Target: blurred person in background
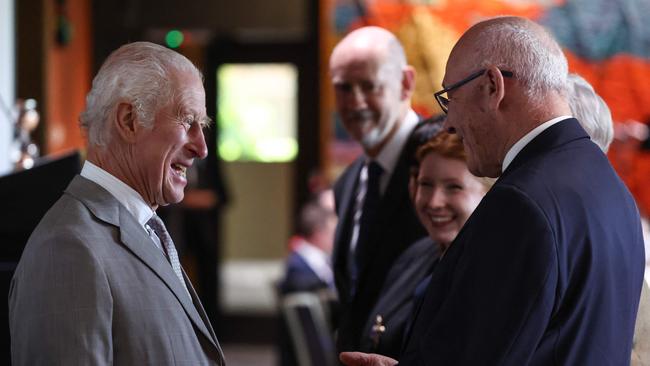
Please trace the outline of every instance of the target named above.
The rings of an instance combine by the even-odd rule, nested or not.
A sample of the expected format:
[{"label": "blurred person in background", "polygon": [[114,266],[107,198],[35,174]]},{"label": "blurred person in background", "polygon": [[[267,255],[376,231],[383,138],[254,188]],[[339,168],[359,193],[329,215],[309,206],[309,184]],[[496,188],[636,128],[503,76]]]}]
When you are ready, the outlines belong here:
[{"label": "blurred person in background", "polygon": [[426,233],[411,206],[408,189],[410,155],[404,150],[408,139],[420,119],[410,106],[415,81],[415,70],[407,64],[403,47],[394,35],[385,29],[370,26],[358,29],[350,33],[337,44],[330,57],[329,69],[335,96],[336,110],[348,134],[363,147],[364,153],[343,172],[334,187],[337,214],[339,219],[336,231],[333,258],[335,281],[341,303],[341,313],[337,334],[337,350],[359,350],[364,326],[376,301],[389,269],[400,254],[410,245]]},{"label": "blurred person in background", "polygon": [[331,189],[322,192],[314,199],[303,206],[299,214],[297,239],[286,261],[286,273],[280,284],[280,290],[282,294],[305,291],[315,291],[328,288],[334,291],[334,281],[331,263],[331,257],[335,227],[337,222],[336,213],[331,209],[327,198],[322,196],[331,196]]},{"label": "blurred person in background", "polygon": [[614,137],[614,127],[611,114],[609,108],[603,99],[599,96],[588,82],[578,74],[570,73],[568,76],[569,88],[569,104],[573,116],[579,121],[581,125],[589,135],[594,143],[600,147],[603,152],[607,152]]},{"label": "blurred person in background", "polygon": [[[286,260],[284,277],[279,284],[280,303],[288,295],[308,292],[316,295],[320,299],[325,315],[330,317],[326,320],[329,329],[332,329],[337,310],[337,299],[331,263],[331,257],[335,227],[337,222],[337,218],[333,208],[331,188],[319,193],[302,207],[299,214],[297,233],[291,240],[290,253]],[[286,314],[281,313],[280,335],[278,342],[280,365],[285,366],[297,365],[297,355],[292,337],[301,335],[292,334]],[[332,337],[328,330],[326,334],[319,334],[320,337]],[[333,352],[333,350],[325,350],[325,352]],[[319,332],[324,329],[314,329]]]},{"label": "blurred person in background", "polygon": [[422,142],[416,154],[416,163],[411,185],[413,192],[414,206],[420,220],[427,231],[428,236],[411,245],[396,261],[390,270],[378,301],[371,313],[375,316],[369,319],[364,332],[366,336],[361,345],[360,351],[380,354],[396,358],[403,344],[406,330],[414,309],[419,303],[431,273],[440,256],[445,252],[468,218],[493,183],[493,179],[476,177],[469,172],[462,143],[457,136],[436,128],[437,133]]}]

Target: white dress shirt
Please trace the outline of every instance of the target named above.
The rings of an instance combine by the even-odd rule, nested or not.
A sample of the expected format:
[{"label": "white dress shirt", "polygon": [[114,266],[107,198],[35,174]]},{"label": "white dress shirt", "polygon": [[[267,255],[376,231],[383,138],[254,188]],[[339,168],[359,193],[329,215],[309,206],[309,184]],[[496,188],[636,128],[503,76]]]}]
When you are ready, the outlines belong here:
[{"label": "white dress shirt", "polygon": [[522,137],[522,138],[513,145],[507,153],[502,164],[502,172],[504,172],[510,164],[526,145],[532,141],[536,137],[544,131],[549,128],[555,124],[567,119],[572,118],[571,116],[559,116],[541,124]]},{"label": "white dress shirt", "polygon": [[[81,172],[81,176],[94,182],[104,188],[120,202],[136,219],[141,226],[148,232],[151,237],[153,230],[146,224],[154,214],[153,210],[144,200],[141,195],[128,185],[106,171],[86,159]],[[154,244],[159,245],[154,239]]]},{"label": "white dress shirt", "polygon": [[329,260],[329,256],[321,249],[303,240],[302,239],[294,251],[303,258],[308,265],[316,274],[321,280],[329,285],[333,285],[333,272]]},{"label": "white dress shirt", "polygon": [[387,187],[403,148],[407,141],[410,134],[417,124],[419,119],[417,115],[413,110],[409,110],[405,118],[402,122],[392,138],[386,144],[374,160],[382,167],[383,171],[380,180],[380,194],[383,195]]},{"label": "white dress shirt", "polygon": [[[411,108],[395,133],[392,137],[373,160],[380,165],[383,171],[380,177],[379,186],[379,190],[380,196],[383,196],[402,151],[412,131],[416,126],[419,119],[416,113]],[[362,212],[363,203],[367,189],[368,173],[368,167],[369,161],[366,161],[359,174],[359,182],[355,196],[355,201],[352,232],[350,239],[350,257],[352,258],[355,253],[360,231],[360,223]]]}]

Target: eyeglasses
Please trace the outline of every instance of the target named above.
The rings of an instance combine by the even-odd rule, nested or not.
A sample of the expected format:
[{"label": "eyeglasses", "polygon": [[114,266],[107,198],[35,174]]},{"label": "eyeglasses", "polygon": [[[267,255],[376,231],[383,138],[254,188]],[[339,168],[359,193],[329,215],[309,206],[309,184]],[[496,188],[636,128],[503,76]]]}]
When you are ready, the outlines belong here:
[{"label": "eyeglasses", "polygon": [[[435,93],[434,96],[440,107],[445,114],[448,112],[449,99],[442,95],[460,87],[484,74],[488,69],[482,69],[474,73],[473,73],[466,78],[447,87]],[[513,77],[513,72],[503,70],[499,70],[504,77]]]}]

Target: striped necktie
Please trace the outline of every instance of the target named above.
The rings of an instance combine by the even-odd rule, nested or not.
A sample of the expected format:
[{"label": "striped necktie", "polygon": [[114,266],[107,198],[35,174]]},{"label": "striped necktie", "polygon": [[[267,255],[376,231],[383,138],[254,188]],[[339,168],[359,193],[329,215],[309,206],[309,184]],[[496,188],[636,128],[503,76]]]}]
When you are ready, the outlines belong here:
[{"label": "striped necktie", "polygon": [[167,230],[162,220],[161,220],[155,213],[147,223],[155,233],[162,245],[164,251],[170,263],[175,274],[185,289],[189,297],[189,292],[185,283],[182,272],[180,263],[176,249],[172,239]]}]

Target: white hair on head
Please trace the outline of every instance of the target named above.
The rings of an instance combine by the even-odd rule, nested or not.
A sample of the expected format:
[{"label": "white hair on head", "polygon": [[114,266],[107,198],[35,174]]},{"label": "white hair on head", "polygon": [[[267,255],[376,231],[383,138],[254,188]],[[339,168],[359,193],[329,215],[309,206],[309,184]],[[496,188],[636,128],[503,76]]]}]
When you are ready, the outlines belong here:
[{"label": "white hair on head", "polygon": [[89,145],[104,146],[110,138],[112,128],[107,128],[106,123],[119,103],[127,102],[133,105],[137,118],[143,126],[151,128],[158,109],[168,104],[176,96],[173,84],[176,73],[191,73],[202,79],[200,71],[185,57],[178,53],[159,45],[148,42],[135,42],[123,46],[111,53],[93,80],[92,87],[86,98],[86,108],[80,116],[80,126],[87,131]]},{"label": "white hair on head", "polygon": [[569,89],[569,104],[573,115],[580,123],[594,142],[606,153],[612,140],[614,132],[613,123],[610,110],[604,100],[599,96],[588,82],[578,74],[572,73],[568,75]]},{"label": "white hair on head", "polygon": [[481,66],[485,67],[494,65],[504,70],[513,72],[515,78],[525,89],[527,96],[534,100],[538,97],[552,91],[558,92],[562,95],[566,95],[566,80],[568,72],[568,65],[567,60],[558,44],[550,34],[541,27],[537,30],[531,25],[535,24],[522,18],[510,17],[505,17],[500,21],[492,22],[481,27],[474,46],[476,60],[481,60]]}]

